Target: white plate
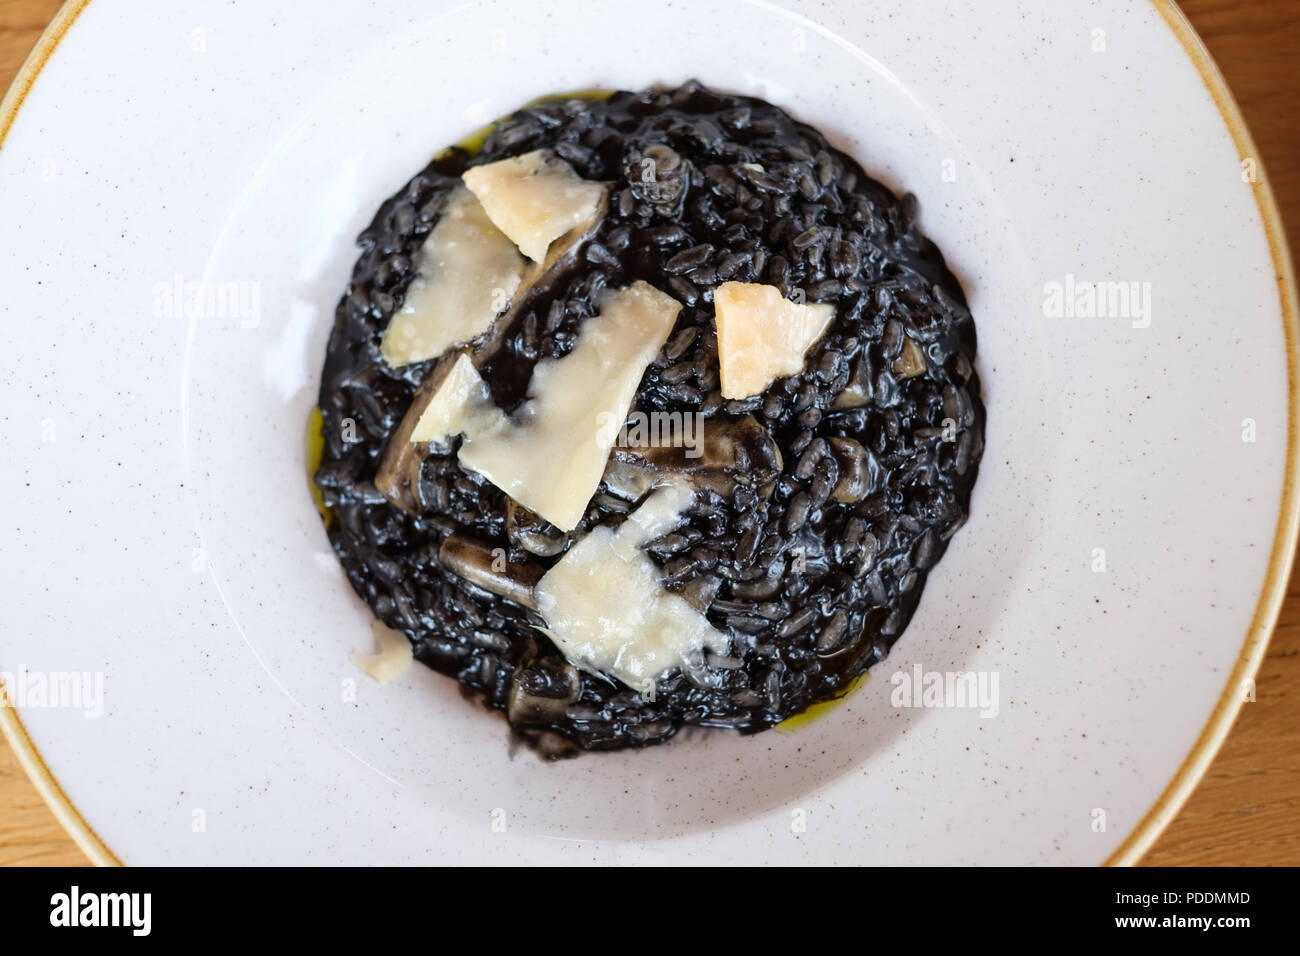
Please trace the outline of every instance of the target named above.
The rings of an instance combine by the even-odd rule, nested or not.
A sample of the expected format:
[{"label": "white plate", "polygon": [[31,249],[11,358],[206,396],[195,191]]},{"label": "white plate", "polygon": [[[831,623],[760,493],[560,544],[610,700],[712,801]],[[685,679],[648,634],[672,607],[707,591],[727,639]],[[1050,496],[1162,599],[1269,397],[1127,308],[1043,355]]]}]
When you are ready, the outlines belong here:
[{"label": "white plate", "polygon": [[[1226,731],[1276,613],[1296,528],[1288,369],[1295,353],[1293,292],[1267,186],[1242,180],[1250,143],[1209,65],[1168,5],[887,2],[787,3],[699,0],[681,6],[576,2],[169,3],[95,0],[65,9],[0,116],[0,289],[9,356],[3,367],[3,601],[0,670],[90,673],[83,699],[4,712],[5,729],[69,826],[96,859],[134,863],[409,862],[451,861],[1073,863],[1132,860],[1178,807]],[[367,612],[346,585],[306,491],[303,433],[334,308],[371,212],[437,149],[539,93],[596,86],[631,88],[689,78],[770,99],[826,131],[878,178],[920,196],[923,223],[964,285],[976,318],[989,424],[972,517],[929,582],[919,612],[891,656],[845,704],[797,733],[684,735],[667,746],[548,765],[508,748],[504,722],[463,699],[452,682],[421,667],[386,687],[362,681],[348,702],[349,651],[368,645]],[[999,710],[894,707],[891,675],[916,668],[998,675]],[[1138,282],[1139,306],[1109,317],[1049,317],[1050,283]],[[175,281],[232,289],[237,299],[188,317],[166,294]],[[103,675],[102,717],[93,713],[95,675]]]}]

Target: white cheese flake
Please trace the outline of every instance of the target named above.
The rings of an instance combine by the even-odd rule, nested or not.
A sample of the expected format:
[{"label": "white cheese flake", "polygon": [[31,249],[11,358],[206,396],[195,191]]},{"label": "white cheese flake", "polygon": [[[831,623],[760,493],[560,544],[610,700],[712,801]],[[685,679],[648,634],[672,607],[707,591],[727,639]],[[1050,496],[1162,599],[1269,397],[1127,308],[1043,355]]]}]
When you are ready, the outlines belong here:
[{"label": "white cheese flake", "polygon": [[835,307],[829,304],[799,304],[786,299],[774,285],[728,282],[714,290],[714,300],[722,396],[728,399],[742,399],[761,394],[778,378],[798,374],[803,370],[806,352],[825,332],[835,315]]},{"label": "white cheese flake", "polygon": [[519,286],[526,265],[511,239],[495,226],[477,198],[462,185],[448,196],[441,218],[417,254],[415,266],[417,275],[406,292],[403,308],[392,318],[381,344],[381,353],[390,366],[396,367],[437,357],[453,346],[469,342],[487,330],[497,316],[506,309]]},{"label": "white cheese flake", "polygon": [[724,653],[728,637],[713,627],[704,615],[682,597],[664,589],[660,572],[641,547],[676,525],[693,496],[688,487],[672,486],[655,491],[616,531],[601,525],[577,542],[539,581],[535,590],[539,611],[547,621],[546,633],[575,667],[616,678],[642,694],[653,693],[656,679],[672,667],[697,665],[703,649]]},{"label": "white cheese flake", "polygon": [[462,352],[445,376],[417,421],[410,437],[411,442],[440,442],[463,432],[485,434],[505,425],[505,415],[494,403],[487,385],[478,372],[468,354]]},{"label": "white cheese flake", "polygon": [[625,421],[645,369],[668,338],[682,304],[640,280],[629,287],[607,293],[600,303],[600,313],[582,323],[575,347],[564,357],[538,362],[529,385],[529,398],[505,427],[467,428],[458,459],[464,466],[482,474],[516,501],[565,532],[577,526],[599,485],[619,428]]},{"label": "white cheese flake", "polygon": [[461,176],[466,186],[477,198],[496,227],[513,241],[526,256],[536,262],[543,261],[552,242],[567,232],[593,220],[606,194],[605,184],[581,179],[569,164],[545,150],[537,150],[520,156],[472,168]]},{"label": "white cheese flake", "polygon": [[378,682],[385,683],[394,679],[404,673],[411,665],[413,658],[412,646],[406,636],[400,631],[392,629],[376,619],[370,622],[377,652],[373,654],[364,654],[353,651],[350,656],[350,662]]},{"label": "white cheese flake", "polygon": [[691,502],[694,494],[686,484],[673,484],[657,490],[629,515],[617,534],[613,543],[616,551],[623,560],[633,560],[643,545],[670,532],[685,521],[684,512]]}]

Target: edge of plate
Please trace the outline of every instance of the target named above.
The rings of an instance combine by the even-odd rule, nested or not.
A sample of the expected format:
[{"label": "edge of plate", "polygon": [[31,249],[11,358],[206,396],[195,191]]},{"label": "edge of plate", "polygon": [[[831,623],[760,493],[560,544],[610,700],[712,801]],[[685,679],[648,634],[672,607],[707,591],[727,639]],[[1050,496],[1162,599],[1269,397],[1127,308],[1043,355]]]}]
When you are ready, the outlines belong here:
[{"label": "edge of plate", "polygon": [[1300,448],[1297,444],[1297,423],[1300,326],[1295,273],[1278,207],[1247,123],[1223,75],[1200,36],[1174,0],[1150,0],[1193,64],[1229,131],[1241,160],[1254,159],[1258,181],[1251,184],[1273,261],[1283,322],[1287,364],[1287,446],[1280,511],[1264,583],[1244,642],[1235,665],[1212,712],[1192,748],[1155,804],[1103,864],[1128,866],[1137,863],[1183,806],[1224,742],[1244,703],[1243,682],[1254,678],[1262,662],[1278,618],[1290,578],[1300,526],[1300,500],[1297,496],[1297,475],[1300,471]]},{"label": "edge of plate", "polygon": [[[80,813],[49,770],[22,722],[16,707],[0,704],[0,729],[30,780],[61,824],[91,861],[99,866],[122,866],[121,862]],[[66,0],[42,34],[21,67],[0,104],[0,148],[4,142],[20,108],[41,71],[58,44],[91,0]]]},{"label": "edge of plate", "polygon": [[[1173,0],[1149,0],[1194,64],[1241,156],[1256,159],[1258,181],[1252,185],[1274,264],[1286,341],[1288,409],[1287,448],[1281,508],[1265,580],[1246,638],[1226,685],[1198,739],[1154,805],[1103,865],[1130,865],[1137,862],[1182,807],[1219,750],[1244,702],[1240,691],[1243,681],[1254,677],[1262,661],[1282,606],[1300,532],[1300,505],[1296,480],[1300,467],[1295,410],[1300,402],[1297,379],[1300,331],[1295,274],[1275,198],[1243,116],[1219,68],[1190,22]],[[0,705],[0,729],[41,796],[78,845],[96,865],[121,867],[122,863],[85,820],[49,770],[14,707]],[[91,0],[66,0],[27,57],[0,105],[0,148],[31,88],[57,46]]]}]

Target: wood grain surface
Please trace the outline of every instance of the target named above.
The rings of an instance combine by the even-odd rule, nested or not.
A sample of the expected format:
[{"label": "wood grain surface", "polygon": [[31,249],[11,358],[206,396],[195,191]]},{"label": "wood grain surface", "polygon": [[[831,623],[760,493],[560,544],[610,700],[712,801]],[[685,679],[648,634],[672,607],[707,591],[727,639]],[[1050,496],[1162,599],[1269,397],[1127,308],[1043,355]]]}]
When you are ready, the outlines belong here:
[{"label": "wood grain surface", "polygon": [[[1300,572],[1290,581],[1287,599],[1257,682],[1257,701],[1247,704],[1215,761],[1185,807],[1144,858],[1145,865],[1300,865],[1300,667]],[[1300,57],[1300,3],[1295,0],[1183,0],[1181,5],[1224,72],[1251,129],[1274,187],[1292,250],[1300,247],[1300,103],[1296,65]],[[31,785],[9,748],[0,740],[0,865],[77,865],[87,861]],[[0,89],[6,88],[60,4],[57,0],[0,0]]]}]

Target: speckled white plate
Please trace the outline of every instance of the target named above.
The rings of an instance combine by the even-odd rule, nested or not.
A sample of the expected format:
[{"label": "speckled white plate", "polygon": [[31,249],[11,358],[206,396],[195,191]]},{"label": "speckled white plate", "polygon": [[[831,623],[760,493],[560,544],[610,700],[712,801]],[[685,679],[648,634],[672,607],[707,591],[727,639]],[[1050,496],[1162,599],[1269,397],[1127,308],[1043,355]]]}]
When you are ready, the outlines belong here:
[{"label": "speckled white plate", "polygon": [[[8,343],[0,384],[4,428],[0,660],[12,686],[61,673],[88,674],[59,708],[28,695],[2,724],[52,803],[95,859],[142,863],[529,861],[615,862],[1090,863],[1135,858],[1185,797],[1233,719],[1276,612],[1295,531],[1293,420],[1294,295],[1270,197],[1231,102],[1177,14],[1165,3],[745,2],[271,2],[92,0],[66,8],[0,111],[0,301]],[[347,652],[368,647],[367,612],[347,587],[307,493],[302,435],[333,310],[355,255],[353,239],[379,203],[442,146],[542,92],[690,78],[770,99],[826,131],[878,178],[919,195],[923,223],[964,285],[976,318],[990,422],[972,518],[928,584],[919,612],[887,662],[844,704],[795,733],[689,733],[663,747],[548,765],[508,747],[503,721],[464,701],[452,682],[420,667],[384,687],[357,678]],[[997,676],[997,709],[898,706],[897,679],[915,669]],[[1055,313],[1053,297],[1090,282],[1135,283],[1133,299]],[[194,316],[176,303],[177,283],[228,293]]]}]

